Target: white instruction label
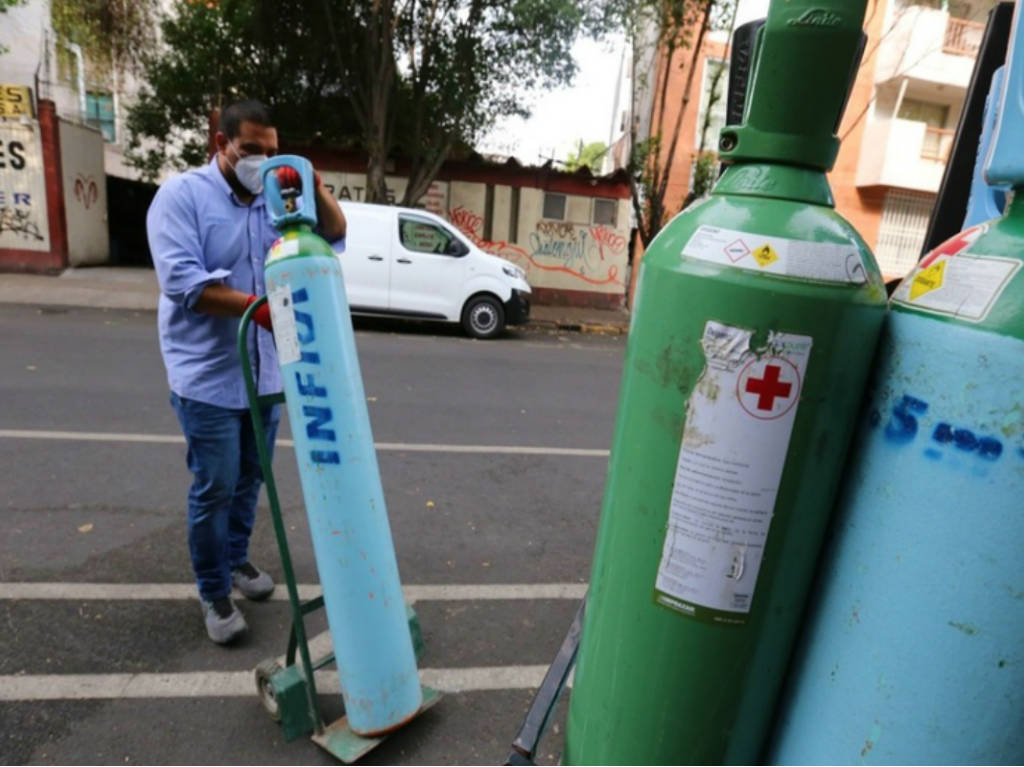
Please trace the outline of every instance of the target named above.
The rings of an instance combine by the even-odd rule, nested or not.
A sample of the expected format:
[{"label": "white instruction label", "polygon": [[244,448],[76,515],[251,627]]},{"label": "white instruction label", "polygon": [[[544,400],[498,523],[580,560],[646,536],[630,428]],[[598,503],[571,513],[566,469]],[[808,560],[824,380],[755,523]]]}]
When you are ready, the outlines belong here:
[{"label": "white instruction label", "polygon": [[295,317],[291,287],[288,283],[272,287],[268,292],[268,300],[270,307],[275,342],[280,366],[299,361],[301,357],[301,351]]},{"label": "white instruction label", "polygon": [[951,254],[940,252],[941,248],[925,258],[899,286],[893,294],[894,302],[926,311],[976,322],[984,320],[1011,279],[1022,266],[1018,259],[962,253]]},{"label": "white instruction label", "polygon": [[705,616],[712,621],[742,623],[750,610],[813,341],[809,336],[770,332],[765,348],[751,351],[752,331],[708,320],[702,340],[707,365],[690,398],[669,511],[668,527],[656,581],[656,598],[659,603],[693,616],[702,608],[734,614],[709,613]]},{"label": "white instruction label", "polygon": [[867,281],[867,275],[859,249],[853,242],[847,245],[799,240],[701,225],[682,249],[683,257],[713,262],[721,265],[780,276],[825,282],[861,284]]}]

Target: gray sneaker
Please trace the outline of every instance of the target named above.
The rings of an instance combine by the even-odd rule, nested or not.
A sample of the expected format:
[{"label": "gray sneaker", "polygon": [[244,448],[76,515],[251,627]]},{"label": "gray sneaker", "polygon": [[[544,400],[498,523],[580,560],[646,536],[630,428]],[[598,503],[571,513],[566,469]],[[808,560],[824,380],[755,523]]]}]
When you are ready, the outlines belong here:
[{"label": "gray sneaker", "polygon": [[223,597],[212,601],[200,600],[207,632],[211,640],[219,644],[227,644],[233,641],[243,634],[247,629],[246,621],[230,597]]},{"label": "gray sneaker", "polygon": [[270,596],[274,589],[275,585],[270,575],[253,566],[249,561],[231,570],[233,585],[248,599],[258,601],[265,599]]}]

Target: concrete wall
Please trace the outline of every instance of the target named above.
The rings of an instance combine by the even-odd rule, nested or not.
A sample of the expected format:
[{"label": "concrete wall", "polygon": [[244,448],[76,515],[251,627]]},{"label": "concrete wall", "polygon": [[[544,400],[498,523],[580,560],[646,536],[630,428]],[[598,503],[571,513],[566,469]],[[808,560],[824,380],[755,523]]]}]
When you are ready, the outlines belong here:
[{"label": "concrete wall", "polygon": [[449,219],[481,249],[507,259],[523,268],[540,302],[608,306],[620,306],[624,303],[628,274],[629,201],[617,198],[618,211],[615,227],[593,224],[593,198],[583,195],[566,194],[566,220],[545,219],[543,215],[544,189],[520,186],[519,196],[518,232],[504,238],[510,218],[511,191],[499,193],[499,187],[495,187],[491,239],[484,238],[486,185],[453,181]]},{"label": "concrete wall", "polygon": [[891,119],[872,123],[866,131],[867,144],[872,149],[863,154],[857,177],[857,186],[886,186],[933,193],[938,191],[946,164],[938,160],[921,157],[925,141],[926,123],[900,119]]},{"label": "concrete wall", "polygon": [[[623,306],[628,278],[628,240],[630,229],[630,207],[628,198],[614,197],[617,213],[615,227],[593,223],[594,196],[577,193],[557,184],[555,193],[566,195],[566,217],[560,221],[545,219],[543,215],[544,189],[503,178],[501,169],[483,173],[487,180],[437,180],[419,203],[424,208],[445,217],[482,250],[513,262],[525,270],[536,302],[612,307]],[[365,174],[346,171],[322,170],[323,181],[340,201],[364,199]],[[404,195],[406,180],[403,176],[388,176],[389,200],[398,201]],[[587,188],[587,182],[573,179],[570,187],[577,190]],[[492,201],[489,222],[487,204],[490,186]],[[519,190],[517,214],[512,212]],[[516,231],[511,231],[512,220],[516,218]],[[623,185],[616,193],[623,194],[627,190]]]},{"label": "concrete wall", "polygon": [[110,258],[110,248],[107,215],[107,186],[104,171],[104,143],[101,133],[97,130],[60,120],[60,147],[64,204],[68,237],[68,257],[70,266],[108,263]]},{"label": "concrete wall", "polygon": [[[321,171],[322,181],[340,201],[365,201],[366,174],[334,171]],[[434,181],[419,203],[424,209],[439,215],[445,215],[448,209],[449,188],[446,182]],[[389,203],[396,204],[404,197],[408,179],[401,176],[385,176]]]}]

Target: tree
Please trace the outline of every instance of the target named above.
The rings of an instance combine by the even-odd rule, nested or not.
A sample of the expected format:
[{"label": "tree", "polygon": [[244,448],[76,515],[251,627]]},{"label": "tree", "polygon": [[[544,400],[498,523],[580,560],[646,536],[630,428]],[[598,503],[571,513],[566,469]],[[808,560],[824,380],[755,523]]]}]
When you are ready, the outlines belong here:
[{"label": "tree", "polygon": [[143,59],[143,86],[128,113],[128,162],[152,180],[165,168],[181,169],[202,164],[207,156],[207,125],[212,112],[242,98],[258,98],[271,108],[282,137],[296,142],[325,137],[343,146],[354,145],[359,131],[341,87],[325,27],[327,22],[318,3],[259,0],[226,0],[202,2],[178,0],[160,23],[162,45]]},{"label": "tree", "polygon": [[[728,64],[724,62],[709,63],[711,75],[707,91],[707,101],[699,128],[700,136],[692,177],[691,190],[683,204],[682,209],[709,193],[717,177],[719,165],[717,151],[717,147],[708,147],[716,105],[723,102],[727,96],[727,84]],[[737,3],[733,2],[727,29],[730,39],[735,25]]]},{"label": "tree", "polygon": [[584,145],[582,140],[579,140],[576,150],[570,154],[565,164],[566,170],[573,172],[582,167],[587,167],[593,174],[599,174],[604,156],[608,151],[607,145],[600,141]]},{"label": "tree", "polygon": [[[154,40],[154,30],[158,0],[50,0],[51,20],[59,41],[79,44],[89,62],[90,77],[94,82],[108,80],[116,87],[120,73],[138,71],[144,53],[150,49]],[[60,43],[57,48],[59,57],[63,59],[68,53]]]},{"label": "tree", "polygon": [[[624,0],[618,11],[633,47],[632,68],[635,105],[638,93],[648,92],[654,98],[649,135],[641,141],[639,116],[635,112],[630,124],[630,145],[632,149],[627,169],[631,180],[632,201],[641,240],[646,248],[666,221],[665,196],[678,145],[683,119],[690,105],[690,95],[703,43],[708,31],[734,19],[736,0]],[[686,71],[682,99],[672,125],[665,130],[668,87],[673,71],[678,66]],[[657,80],[652,83],[645,77],[645,70],[653,65]],[[691,54],[677,65],[677,55],[687,51]],[[651,66],[645,62],[652,49],[655,53]]]},{"label": "tree", "polygon": [[458,147],[471,145],[498,117],[527,113],[521,95],[530,87],[549,87],[570,81],[575,71],[570,46],[581,31],[596,32],[609,20],[597,0],[585,4],[568,0],[395,0],[210,0],[202,3],[179,0],[161,26],[164,45],[146,60],[144,69],[149,85],[129,115],[132,161],[152,176],[167,164],[178,167],[195,163],[205,149],[202,133],[209,110],[240,97],[260,98],[271,106],[282,134],[294,139],[310,139],[314,133],[330,143],[362,148],[367,154],[367,200],[384,201],[388,159],[407,157],[411,167],[404,204],[414,203],[425,192],[444,160]]}]

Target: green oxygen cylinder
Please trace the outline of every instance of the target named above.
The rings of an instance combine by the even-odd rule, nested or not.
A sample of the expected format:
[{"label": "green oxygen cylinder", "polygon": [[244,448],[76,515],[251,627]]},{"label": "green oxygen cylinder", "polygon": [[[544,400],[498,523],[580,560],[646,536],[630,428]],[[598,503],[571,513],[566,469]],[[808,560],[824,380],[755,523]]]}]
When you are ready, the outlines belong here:
[{"label": "green oxygen cylinder", "polygon": [[653,240],[641,265],[563,756],[565,764],[754,763],[759,757],[823,539],[885,310],[884,284],[869,248],[837,212],[825,174],[838,154],[837,128],[858,61],[866,0],[773,0],[759,35],[743,124],[722,131],[721,158],[730,165],[708,198],[679,215]]}]

